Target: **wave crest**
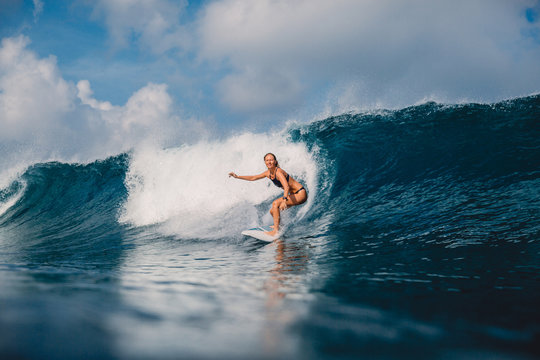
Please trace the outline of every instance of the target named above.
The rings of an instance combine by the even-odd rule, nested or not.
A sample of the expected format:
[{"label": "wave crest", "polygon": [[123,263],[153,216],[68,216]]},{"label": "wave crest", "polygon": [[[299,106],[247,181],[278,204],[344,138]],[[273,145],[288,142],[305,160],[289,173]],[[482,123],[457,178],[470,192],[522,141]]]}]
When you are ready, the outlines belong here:
[{"label": "wave crest", "polygon": [[248,182],[227,177],[230,171],[246,175],[258,174],[266,170],[263,158],[268,151],[276,154],[282,167],[310,191],[310,199],[305,205],[294,211],[294,215],[289,221],[297,221],[303,217],[310,208],[317,193],[318,184],[318,172],[315,160],[304,144],[292,142],[282,135],[244,133],[230,138],[224,141],[201,142],[176,148],[163,149],[147,148],[134,151],[126,178],[126,185],[129,194],[120,218],[122,222],[138,226],[161,224],[160,228],[165,232],[183,237],[214,238],[237,235],[242,229],[265,222],[271,222],[262,209],[268,207],[270,202],[279,195],[281,191],[267,181]]}]

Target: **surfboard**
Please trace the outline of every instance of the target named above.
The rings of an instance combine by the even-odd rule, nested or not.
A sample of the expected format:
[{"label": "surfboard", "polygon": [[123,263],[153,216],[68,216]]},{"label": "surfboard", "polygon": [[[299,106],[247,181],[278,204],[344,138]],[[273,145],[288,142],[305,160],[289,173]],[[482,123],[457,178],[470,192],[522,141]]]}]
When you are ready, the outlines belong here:
[{"label": "surfboard", "polygon": [[241,234],[243,235],[252,237],[259,240],[267,242],[271,242],[279,238],[279,232],[277,235],[273,236],[266,234],[265,231],[271,231],[271,229],[268,225],[264,227],[259,227],[246,230],[242,231]]}]

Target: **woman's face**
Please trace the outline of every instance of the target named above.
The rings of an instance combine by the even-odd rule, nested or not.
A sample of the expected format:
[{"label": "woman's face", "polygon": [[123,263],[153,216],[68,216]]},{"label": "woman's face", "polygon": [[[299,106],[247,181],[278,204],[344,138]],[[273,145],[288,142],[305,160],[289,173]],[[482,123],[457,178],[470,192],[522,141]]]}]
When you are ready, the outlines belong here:
[{"label": "woman's face", "polygon": [[264,160],[266,165],[268,168],[272,168],[275,167],[276,162],[275,158],[271,155],[267,155]]}]

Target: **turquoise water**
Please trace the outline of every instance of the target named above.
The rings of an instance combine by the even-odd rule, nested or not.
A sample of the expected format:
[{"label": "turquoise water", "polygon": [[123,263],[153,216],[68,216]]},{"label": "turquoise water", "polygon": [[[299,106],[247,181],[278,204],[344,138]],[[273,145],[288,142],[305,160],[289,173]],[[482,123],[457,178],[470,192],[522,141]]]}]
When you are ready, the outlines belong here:
[{"label": "turquoise water", "polygon": [[[343,115],[292,127],[279,134],[244,133],[223,140],[202,142],[175,148],[138,150],[88,164],[36,163],[0,190],[0,352],[1,358],[58,359],[81,358],[127,359],[140,358],[252,359],[471,358],[528,359],[538,357],[540,285],[540,97],[535,96],[489,105],[442,105],[431,103],[400,110]],[[267,210],[280,191],[267,181],[249,183],[227,178],[228,171],[246,174],[265,170],[262,158],[267,151],[276,153],[282,166],[309,190],[309,202],[284,212],[285,235],[270,245],[240,235],[241,230],[272,222]]]}]

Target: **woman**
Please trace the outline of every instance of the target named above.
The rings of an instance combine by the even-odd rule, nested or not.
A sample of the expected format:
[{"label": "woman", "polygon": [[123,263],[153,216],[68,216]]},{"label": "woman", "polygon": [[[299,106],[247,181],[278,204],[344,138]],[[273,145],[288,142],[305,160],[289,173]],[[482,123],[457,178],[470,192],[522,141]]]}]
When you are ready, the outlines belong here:
[{"label": "woman", "polygon": [[266,177],[270,179],[275,185],[283,189],[284,193],[283,197],[274,200],[270,212],[272,214],[274,222],[273,230],[266,233],[272,236],[276,235],[279,229],[280,219],[280,212],[290,207],[304,203],[307,199],[307,192],[302,185],[291,177],[282,169],[279,166],[276,156],[271,153],[269,153],[264,156],[264,160],[268,170],[258,175],[244,176],[237,176],[234,172],[230,172],[229,175],[235,178],[249,181],[253,181],[262,179]]}]

